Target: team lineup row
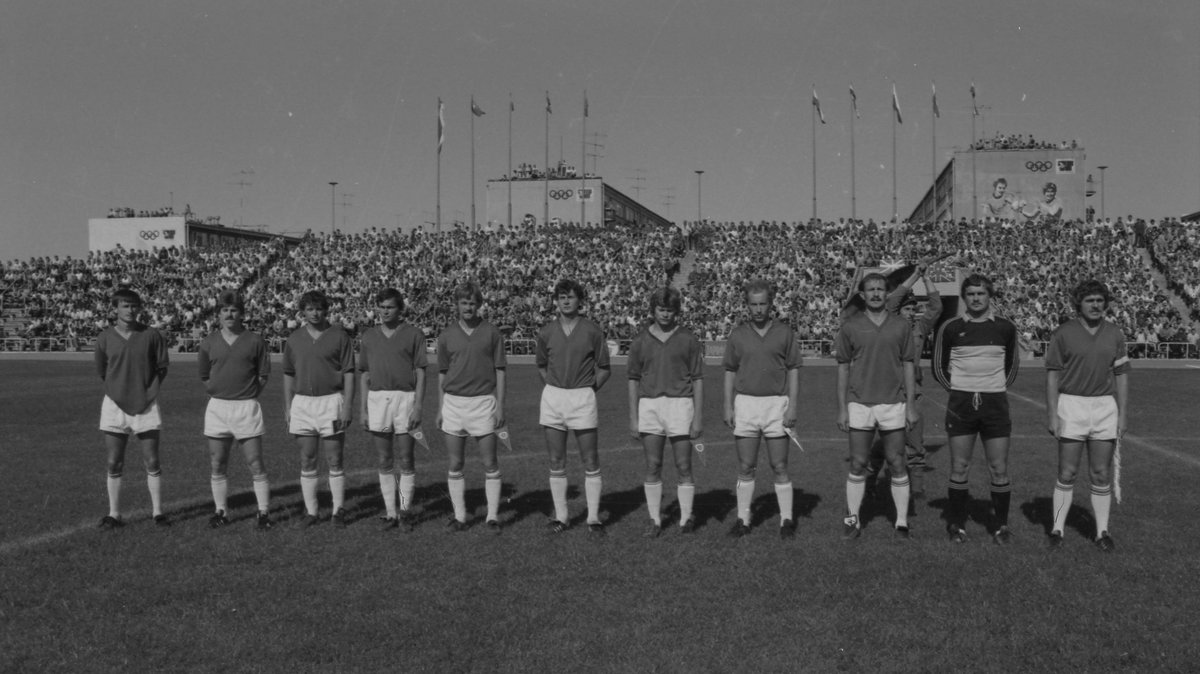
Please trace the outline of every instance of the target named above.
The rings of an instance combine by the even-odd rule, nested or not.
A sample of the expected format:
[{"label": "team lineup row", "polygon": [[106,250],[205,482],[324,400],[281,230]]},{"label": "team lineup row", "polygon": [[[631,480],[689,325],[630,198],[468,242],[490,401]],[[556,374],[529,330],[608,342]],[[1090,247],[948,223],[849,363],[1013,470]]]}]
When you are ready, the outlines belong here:
[{"label": "team lineup row", "polygon": [[[355,406],[377,452],[385,528],[413,528],[414,443],[424,443],[421,428],[427,362],[424,335],[401,319],[403,296],[389,287],[375,296],[380,323],[363,334],[357,355],[346,331],[326,320],[330,303],[320,291],[307,291],[298,302],[304,321],[287,339],[282,362],[285,421],[299,448],[305,528],[318,521],[318,456],[325,457],[334,524],[346,525],[343,446]],[[868,274],[857,285],[861,309],[847,308],[836,340],[838,428],[848,434],[850,459],[842,534],[849,541],[861,535],[860,509],[870,476],[882,467],[871,456],[876,436],[881,441],[895,507],[894,536],[908,538],[909,500],[924,491],[914,482],[924,465],[918,357],[942,306],[934,292],[924,317],[915,317],[910,289],[932,261],[923,259],[912,276],[893,290],[884,275]],[[1048,431],[1058,439],[1059,458],[1049,545],[1059,547],[1080,462],[1087,451],[1098,549],[1111,552],[1115,545],[1108,529],[1113,467],[1126,424],[1128,363],[1122,332],[1103,318],[1111,296],[1102,282],[1086,281],[1072,293],[1078,317],[1058,326],[1046,352]],[[1011,542],[1007,461],[1011,422],[1006,391],[1017,375],[1017,329],[991,309],[992,280],[974,273],[961,286],[963,314],[943,323],[934,338],[932,373],[949,392],[946,421],[951,462],[946,532],[953,543],[966,541],[967,479],[976,437],[982,441],[991,479],[991,536],[998,545]],[[773,317],[774,287],[753,279],[743,289],[748,319],[730,333],[723,358],[723,422],[733,430],[738,459],[737,516],[730,537],[748,534],[760,445],[765,445],[774,480],[782,538],[796,534],[787,456],[798,409],[800,351],[791,327]],[[695,530],[691,450],[703,430],[703,344],[680,322],[681,294],[668,286],[650,293],[650,320],[630,344],[628,363],[629,432],[645,449],[646,537],[662,534],[663,462],[668,444],[674,452],[681,533]],[[506,364],[501,333],[478,314],[483,297],[470,282],[454,290],[455,321],[437,336],[437,419],[448,455],[447,486],[453,509],[449,530],[467,529],[464,468],[467,438],[475,438],[485,473],[486,529],[499,534],[501,485],[496,441],[505,437]],[[569,435],[574,435],[582,458],[589,533],[604,536],[599,507],[603,488],[598,451],[596,393],[611,376],[605,334],[581,312],[588,295],[578,283],[564,279],[553,290],[557,316],[537,332],[536,363],[544,384],[539,414],[548,449],[553,514],[547,526],[555,534],[568,529],[566,454]],[[108,455],[109,512],[99,523],[105,529],[121,527],[120,492],[126,446],[133,435],[143,454],[155,523],[171,524],[162,509],[158,390],[168,368],[167,343],[157,331],[139,322],[140,296],[123,288],[112,295],[116,321],[97,339],[95,359],[105,390],[100,423]],[[211,455],[212,527],[227,525],[227,460],[235,443],[242,449],[253,478],[258,528],[270,528],[269,485],[262,457],[263,420],[258,398],[267,382],[271,364],[263,338],[244,327],[241,295],[226,290],[218,301],[219,328],[206,337],[199,350],[199,373],[210,399],[203,424]]]}]

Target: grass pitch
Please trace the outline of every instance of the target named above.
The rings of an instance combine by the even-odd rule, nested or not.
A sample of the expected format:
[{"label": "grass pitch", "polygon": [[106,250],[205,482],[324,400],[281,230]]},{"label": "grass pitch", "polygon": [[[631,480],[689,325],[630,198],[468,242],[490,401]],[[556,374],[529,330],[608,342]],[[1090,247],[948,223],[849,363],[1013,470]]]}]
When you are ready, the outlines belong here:
[{"label": "grass pitch", "polygon": [[[760,461],[753,534],[737,542],[724,537],[735,516],[733,438],[720,423],[719,368],[708,368],[704,459],[695,461],[699,531],[686,537],[673,527],[658,540],[645,540],[641,450],[628,435],[623,367],[600,395],[606,539],[593,540],[583,526],[582,471],[575,456],[569,463],[573,529],[553,538],[543,532],[550,503],[542,437],[536,421],[540,384],[533,366],[511,365],[508,415],[515,451],[501,454],[506,499],[501,536],[484,533],[482,474],[478,461],[467,461],[468,503],[474,527],[459,535],[443,530],[450,511],[440,439],[432,431],[433,453],[418,449],[417,528],[413,533],[380,532],[375,517],[382,507],[370,441],[357,422],[347,439],[349,527],[341,531],[326,523],[304,532],[291,526],[301,509],[296,446],[283,430],[279,376],[263,399],[268,429],[265,448],[277,528],[256,532],[249,474],[236,454],[230,461],[231,527],[209,530],[208,460],[201,430],[204,399],[193,362],[175,362],[162,392],[164,496],[175,526],[160,531],[148,519],[148,500],[135,450],[128,454],[123,497],[129,525],[113,533],[94,530],[106,508],[103,449],[96,423],[101,388],[89,362],[0,360],[0,461],[6,517],[0,519],[0,671],[424,671],[633,670],[978,671],[1073,670],[1186,671],[1194,669],[1200,597],[1193,567],[1200,545],[1193,532],[1200,496],[1192,487],[1200,470],[1195,434],[1176,401],[1190,399],[1200,376],[1194,369],[1133,371],[1131,433],[1124,444],[1124,503],[1112,510],[1117,552],[1106,556],[1092,547],[1086,473],[1079,476],[1065,549],[1053,554],[1043,546],[1057,454],[1044,426],[1043,372],[1027,366],[1013,389],[1013,546],[995,547],[984,531],[988,481],[980,447],[971,474],[973,520],[967,544],[953,547],[943,537],[947,454],[934,447],[910,542],[892,539],[889,498],[866,505],[862,539],[847,545],[838,537],[844,500],[846,442],[834,424],[834,367],[804,368],[800,434],[807,451],[790,455],[799,536],[782,542],[766,458]],[[927,443],[941,446],[944,393],[926,381]],[[667,461],[665,503],[674,503],[674,472]],[[432,392],[427,399],[426,426],[434,419]]]}]

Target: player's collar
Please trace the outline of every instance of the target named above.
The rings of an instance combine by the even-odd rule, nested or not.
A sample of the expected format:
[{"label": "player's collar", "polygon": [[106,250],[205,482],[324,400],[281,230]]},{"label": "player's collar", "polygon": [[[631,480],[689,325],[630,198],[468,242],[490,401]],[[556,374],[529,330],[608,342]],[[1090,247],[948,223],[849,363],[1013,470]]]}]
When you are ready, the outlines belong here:
[{"label": "player's collar", "polygon": [[973,318],[969,313],[964,314],[964,319],[968,322],[976,322],[995,321],[997,317],[993,308],[989,306],[988,311],[983,315],[977,318]]}]

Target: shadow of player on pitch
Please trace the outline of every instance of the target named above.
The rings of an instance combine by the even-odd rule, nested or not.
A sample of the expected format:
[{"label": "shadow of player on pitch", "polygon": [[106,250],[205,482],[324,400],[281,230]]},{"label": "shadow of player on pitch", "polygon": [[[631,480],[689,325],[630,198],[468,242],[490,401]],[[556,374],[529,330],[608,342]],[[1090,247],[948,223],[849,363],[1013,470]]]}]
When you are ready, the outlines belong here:
[{"label": "shadow of player on pitch", "polygon": [[[751,527],[757,527],[780,517],[777,495],[772,491],[759,494],[751,503]],[[822,499],[820,495],[806,492],[793,486],[793,508],[789,518],[796,522],[799,518],[811,519],[812,514],[820,503]]]},{"label": "shadow of player on pitch", "polygon": [[[1030,523],[1041,525],[1044,533],[1049,537],[1053,524],[1053,501],[1051,497],[1037,497],[1020,505],[1020,511]],[[1096,525],[1092,513],[1083,507],[1072,504],[1066,518],[1065,530],[1075,530],[1081,537],[1091,541],[1096,535]]]}]

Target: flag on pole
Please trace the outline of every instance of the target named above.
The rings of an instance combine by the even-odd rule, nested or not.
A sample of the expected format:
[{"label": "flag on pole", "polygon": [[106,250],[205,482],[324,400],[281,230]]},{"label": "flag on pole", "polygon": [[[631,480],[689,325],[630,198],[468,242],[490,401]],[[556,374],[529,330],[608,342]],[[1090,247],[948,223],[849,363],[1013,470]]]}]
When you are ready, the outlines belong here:
[{"label": "flag on pole", "polygon": [[819,99],[815,90],[815,85],[812,90],[812,103],[819,118],[822,124],[827,123],[822,112]]},{"label": "flag on pole", "polygon": [[441,153],[444,140],[444,105],[442,100],[439,96],[438,101],[438,153]]},{"label": "flag on pole", "polygon": [[588,99],[587,99],[586,90],[584,94],[583,109],[583,117],[587,118],[589,115]]},{"label": "flag on pole", "polygon": [[976,101],[976,89],[973,81],[970,85],[970,92],[972,100],[973,110],[973,116],[979,116],[979,110]]},{"label": "flag on pole", "polygon": [[852,84],[849,87],[849,92],[851,97],[852,103],[852,109],[854,113],[855,118],[860,118],[860,114],[857,107],[857,96]]},{"label": "flag on pole", "polygon": [[551,101],[547,90],[546,95],[546,114],[552,114]]},{"label": "flag on pole", "polygon": [[940,113],[937,102],[936,95],[936,88],[935,84],[931,83],[932,93],[932,105],[933,113],[935,117],[940,118]]},{"label": "flag on pole", "polygon": [[482,116],[486,114],[481,108],[477,105],[472,96],[471,101],[471,112],[476,116]]},{"label": "flag on pole", "polygon": [[893,82],[893,99],[892,101],[893,105],[893,109],[895,113],[897,122],[903,124],[901,111],[898,100],[898,97],[895,84]]}]

